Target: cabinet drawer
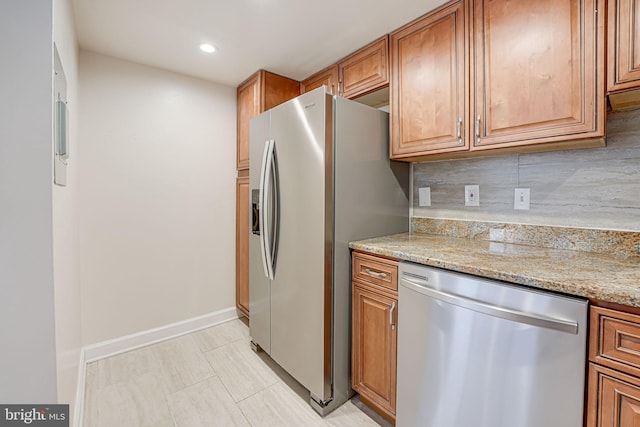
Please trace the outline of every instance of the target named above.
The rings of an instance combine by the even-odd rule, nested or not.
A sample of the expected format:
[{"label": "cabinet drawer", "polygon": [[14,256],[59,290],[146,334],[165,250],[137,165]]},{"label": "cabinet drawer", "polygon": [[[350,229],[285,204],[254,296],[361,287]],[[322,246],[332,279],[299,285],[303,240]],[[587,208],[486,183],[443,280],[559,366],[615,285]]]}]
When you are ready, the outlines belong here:
[{"label": "cabinet drawer", "polygon": [[352,266],[353,270],[353,279],[374,284],[397,291],[398,287],[398,262],[360,253],[354,253]]},{"label": "cabinet drawer", "polygon": [[589,348],[589,358],[593,362],[619,370],[640,377],[640,316],[607,309],[599,307],[591,307],[590,325],[591,329]]}]

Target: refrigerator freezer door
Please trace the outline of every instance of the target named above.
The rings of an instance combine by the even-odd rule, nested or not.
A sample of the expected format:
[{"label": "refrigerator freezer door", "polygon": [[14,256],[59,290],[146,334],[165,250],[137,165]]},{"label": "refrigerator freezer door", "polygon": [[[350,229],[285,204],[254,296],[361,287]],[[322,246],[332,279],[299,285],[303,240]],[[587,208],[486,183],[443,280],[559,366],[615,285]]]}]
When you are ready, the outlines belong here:
[{"label": "refrigerator freezer door", "polygon": [[[269,355],[271,351],[271,337],[270,326],[271,322],[270,307],[270,281],[265,274],[263,255],[263,234],[261,229],[259,234],[250,233],[250,251],[249,255],[250,263],[249,278],[250,284],[249,288],[250,296],[250,333],[252,340],[260,346]],[[263,155],[269,139],[270,113],[266,112],[251,120],[250,129],[250,193],[259,192],[260,188]],[[263,207],[258,204],[257,209],[261,212]]]},{"label": "refrigerator freezer door", "polygon": [[275,155],[278,169],[280,222],[278,255],[271,287],[271,357],[311,392],[313,396],[324,401],[331,396],[331,325],[333,216],[332,207],[332,143],[331,138],[332,100],[323,90],[315,90],[271,110],[271,136],[275,142]]}]

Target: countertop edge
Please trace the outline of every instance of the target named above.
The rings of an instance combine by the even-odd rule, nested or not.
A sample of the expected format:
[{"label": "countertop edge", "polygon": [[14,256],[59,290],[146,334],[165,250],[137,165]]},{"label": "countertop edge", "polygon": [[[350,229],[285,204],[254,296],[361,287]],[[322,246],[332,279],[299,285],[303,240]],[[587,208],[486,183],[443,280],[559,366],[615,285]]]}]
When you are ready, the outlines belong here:
[{"label": "countertop edge", "polygon": [[[509,283],[558,292],[569,295],[640,308],[640,268],[637,273],[638,277],[637,287],[620,284],[613,286],[606,284],[606,277],[602,277],[600,281],[592,279],[569,278],[565,280],[544,278],[544,274],[535,274],[553,271],[554,267],[552,260],[530,274],[485,266],[480,261],[474,264],[454,261],[445,257],[427,256],[419,254],[417,250],[413,252],[407,248],[406,240],[410,233],[405,233],[360,241],[352,242],[348,245],[351,249],[369,253],[398,259],[472,275],[485,278],[499,280]],[[397,246],[399,242],[404,242],[405,249],[389,249],[389,246]],[[582,257],[588,258],[590,254],[580,253]],[[453,238],[459,244],[460,238]]]}]

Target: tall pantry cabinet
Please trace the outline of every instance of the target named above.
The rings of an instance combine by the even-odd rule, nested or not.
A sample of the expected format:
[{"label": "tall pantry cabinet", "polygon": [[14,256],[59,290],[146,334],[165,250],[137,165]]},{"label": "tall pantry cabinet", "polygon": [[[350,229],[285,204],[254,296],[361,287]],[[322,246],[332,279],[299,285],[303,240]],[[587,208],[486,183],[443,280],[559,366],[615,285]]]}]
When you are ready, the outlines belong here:
[{"label": "tall pantry cabinet", "polygon": [[237,150],[236,165],[238,172],[236,184],[236,306],[241,313],[248,317],[249,313],[249,234],[250,230],[249,175],[249,154],[250,150],[249,129],[250,120],[257,115],[299,95],[300,91],[300,82],[263,70],[259,70],[238,86],[237,91]]}]

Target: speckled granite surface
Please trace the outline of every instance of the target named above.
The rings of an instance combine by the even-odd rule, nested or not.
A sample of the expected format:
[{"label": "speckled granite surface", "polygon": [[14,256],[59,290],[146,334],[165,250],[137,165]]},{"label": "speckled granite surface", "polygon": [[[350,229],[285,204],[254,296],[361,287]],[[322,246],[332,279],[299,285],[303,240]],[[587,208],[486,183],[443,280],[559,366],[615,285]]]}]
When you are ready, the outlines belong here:
[{"label": "speckled granite surface", "polygon": [[637,307],[640,307],[640,257],[605,254],[564,249],[549,248],[439,235],[414,233],[401,234],[353,242],[349,245],[353,249],[480,276],[564,293]]},{"label": "speckled granite surface", "polygon": [[533,225],[511,223],[458,220],[412,217],[410,231],[420,233],[443,235],[472,239],[488,240],[558,249],[566,249],[622,256],[640,256],[640,232],[626,231]]}]

